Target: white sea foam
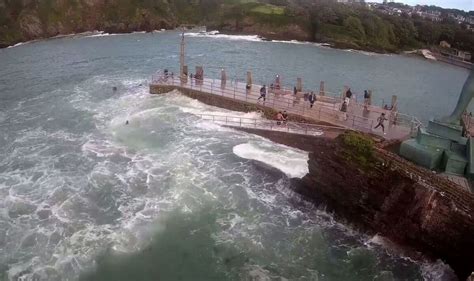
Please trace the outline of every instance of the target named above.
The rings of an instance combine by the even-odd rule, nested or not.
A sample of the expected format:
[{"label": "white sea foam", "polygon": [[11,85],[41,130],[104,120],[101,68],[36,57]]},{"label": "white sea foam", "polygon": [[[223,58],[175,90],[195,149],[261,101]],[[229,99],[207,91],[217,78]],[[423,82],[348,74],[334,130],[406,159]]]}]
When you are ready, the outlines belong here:
[{"label": "white sea foam", "polygon": [[190,98],[183,95],[177,92],[169,93],[166,98],[167,98],[168,104],[172,104],[177,105],[181,112],[193,114],[199,116],[205,115],[224,116],[240,118],[258,119],[262,119],[262,113],[258,112],[242,112],[229,110],[205,104],[195,99]]},{"label": "white sea foam", "polygon": [[185,33],[185,36],[194,37],[200,37],[217,39],[232,40],[245,41],[260,42],[264,40],[259,36],[257,35],[233,35],[221,34],[217,31],[211,31],[209,32],[193,32]]},{"label": "white sea foam", "polygon": [[293,44],[302,45],[312,45],[315,43],[306,41],[290,40],[273,40],[270,42],[277,43]]},{"label": "white sea foam", "polygon": [[291,178],[303,178],[308,172],[308,153],[273,143],[271,145],[264,143],[250,142],[235,146],[233,149],[233,153],[242,158],[254,160],[262,162],[278,169]]},{"label": "white sea foam", "polygon": [[[175,93],[159,96],[150,96],[143,79],[98,76],[88,80],[73,88],[74,96],[70,103],[76,110],[86,112],[92,117],[97,129],[84,135],[58,131],[53,133],[40,129],[26,131],[18,141],[11,157],[26,155],[41,162],[24,172],[26,176],[14,171],[1,177],[12,196],[17,196],[25,202],[48,204],[52,212],[51,217],[40,225],[27,226],[47,237],[48,246],[30,251],[33,257],[20,258],[19,262],[11,265],[8,275],[15,279],[30,280],[42,276],[41,280],[53,279],[46,272],[58,273],[64,279],[75,276],[92,264],[92,259],[109,245],[119,252],[134,252],[146,244],[160,226],[155,226],[157,219],[163,219],[169,211],[178,209],[188,213],[196,212],[211,201],[233,212],[218,214],[218,224],[228,226],[213,234],[218,243],[225,243],[247,253],[252,253],[255,249],[269,251],[273,232],[284,234],[287,229],[286,225],[303,225],[308,229],[317,229],[324,225],[333,225],[331,218],[319,221],[320,213],[307,213],[298,211],[288,203],[288,178],[280,177],[275,183],[266,181],[251,183],[254,171],[248,160],[235,164],[230,150],[241,157],[264,162],[281,170],[290,177],[303,177],[307,172],[307,153],[274,143],[259,137],[229,129],[229,134],[208,133],[222,128],[208,121],[191,118],[191,114],[208,113],[253,118],[262,118],[258,112],[244,113],[227,110],[207,105]],[[155,123],[160,123],[163,117],[176,118],[176,122],[170,122],[178,133],[165,150],[159,151],[132,148],[117,138],[126,136],[123,123],[127,119],[143,133],[132,135],[138,139],[149,138],[153,133]],[[44,139],[63,143],[78,142],[74,147],[82,147],[75,156],[87,163],[73,172],[61,172],[53,163],[58,159],[25,150]],[[94,94],[110,85],[119,85],[119,93],[108,99],[98,101]],[[256,266],[248,269],[250,276],[257,278],[275,277]],[[117,217],[102,224],[96,221],[101,216],[117,212]],[[39,190],[33,196],[26,187],[31,186]],[[26,213],[22,218],[32,215],[31,224],[35,223],[34,213]],[[45,174],[36,180],[30,177],[35,173]],[[26,238],[19,235],[18,244]],[[296,227],[291,232],[302,230]],[[43,240],[38,239],[36,246]]]},{"label": "white sea foam", "polygon": [[[100,37],[113,36],[122,35],[133,34],[131,33],[107,33],[103,31],[93,31],[91,35],[81,36],[83,38],[89,38]],[[140,31],[139,33],[141,33]]]},{"label": "white sea foam", "polygon": [[327,43],[321,43],[305,41],[289,40],[273,40],[270,42],[275,43],[289,44],[300,45],[308,45],[321,48],[330,48],[331,46],[331,44]]},{"label": "white sea foam", "polygon": [[29,41],[27,42],[22,42],[15,44],[11,46],[6,47],[8,48],[13,48],[28,44],[34,41]]},{"label": "white sea foam", "polygon": [[440,260],[439,260],[434,263],[426,263],[422,264],[421,268],[423,280],[426,281],[430,281],[434,280],[439,281],[450,281],[457,280],[457,278],[455,274],[451,268]]},{"label": "white sea foam", "polygon": [[360,54],[368,56],[391,56],[391,54],[386,54],[371,52],[360,50],[348,49],[344,49],[341,51],[349,52],[353,53]]},{"label": "white sea foam", "polygon": [[121,34],[113,34],[102,32],[98,33],[100,34],[96,34],[85,36],[84,37],[84,38],[88,38],[101,37],[112,36],[119,35]]}]

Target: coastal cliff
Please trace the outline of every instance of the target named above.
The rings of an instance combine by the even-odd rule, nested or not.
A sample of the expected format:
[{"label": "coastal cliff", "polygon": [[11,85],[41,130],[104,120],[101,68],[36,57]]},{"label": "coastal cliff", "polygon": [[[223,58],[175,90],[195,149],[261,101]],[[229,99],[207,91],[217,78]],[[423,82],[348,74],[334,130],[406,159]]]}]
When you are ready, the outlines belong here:
[{"label": "coastal cliff", "polygon": [[474,269],[474,240],[471,235],[474,231],[474,196],[440,178],[407,163],[392,154],[382,150],[374,151],[372,159],[368,159],[359,151],[354,150],[354,146],[348,145],[346,136],[329,145],[329,150],[311,153],[309,161],[309,175],[304,178],[306,189],[299,191],[309,197],[316,193],[323,194],[342,212],[353,220],[365,225],[398,243],[413,246],[447,262],[463,281]]},{"label": "coastal cliff", "polygon": [[397,52],[419,48],[423,46],[438,45],[440,40],[449,39],[453,47],[468,51],[474,52],[474,33],[454,23],[434,23],[418,18],[392,16],[373,9],[371,10],[362,5],[346,5],[332,1],[287,0],[269,1],[264,0],[250,1],[212,0],[65,0],[0,0],[0,47],[6,47],[19,42],[70,34],[98,30],[110,33],[126,33],[136,31],[149,31],[175,28],[181,25],[191,26],[196,25],[205,25],[211,29],[230,34],[246,34],[259,35],[268,39],[309,41],[329,44],[334,47],[356,49],[378,52]]},{"label": "coastal cliff", "polygon": [[397,156],[374,145],[369,138],[354,133],[344,134],[335,139],[308,137],[252,130],[246,130],[260,135],[277,142],[309,151],[309,173],[296,186],[296,191],[317,204],[324,204],[338,216],[369,232],[378,233],[403,246],[407,246],[434,259],[441,259],[452,267],[460,280],[465,280],[474,270],[474,240],[471,236],[474,232],[474,195],[458,187],[452,183],[406,161]]},{"label": "coastal cliff", "polygon": [[177,24],[173,9],[164,1],[153,1],[91,0],[68,1],[54,0],[0,0],[0,47],[5,47],[19,42],[89,31],[99,30],[111,33],[124,33],[136,31],[149,31],[172,28]]}]

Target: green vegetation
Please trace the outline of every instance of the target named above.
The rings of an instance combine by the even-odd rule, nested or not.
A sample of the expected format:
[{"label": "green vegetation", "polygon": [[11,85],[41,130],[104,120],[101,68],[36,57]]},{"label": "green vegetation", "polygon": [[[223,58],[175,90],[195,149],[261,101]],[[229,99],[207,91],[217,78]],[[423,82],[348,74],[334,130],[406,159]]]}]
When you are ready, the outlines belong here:
[{"label": "green vegetation", "polygon": [[308,20],[306,24],[313,40],[330,42],[336,44],[353,46],[355,48],[377,51],[384,51],[395,52],[404,50],[438,45],[440,41],[445,40],[451,43],[453,47],[468,51],[474,52],[474,32],[467,30],[465,26],[453,22],[447,18],[439,23],[434,23],[416,16],[412,18],[407,15],[393,16],[370,10],[360,5],[342,5],[329,0],[319,0],[311,1],[302,0],[298,1],[300,8],[295,8],[306,15]]},{"label": "green vegetation", "polygon": [[283,15],[285,11],[284,8],[281,7],[268,4],[266,5],[259,5],[252,9],[251,11],[255,13],[267,14],[274,15]]},{"label": "green vegetation", "polygon": [[349,163],[354,163],[361,168],[365,170],[374,166],[376,161],[374,150],[374,144],[373,140],[368,137],[364,135],[353,131],[350,131],[343,134],[339,137],[343,146],[343,155]]},{"label": "green vegetation", "polygon": [[448,19],[435,23],[416,17],[411,18],[407,15],[392,16],[370,10],[361,5],[344,5],[332,0],[157,0],[68,0],[64,1],[42,0],[19,1],[15,0],[0,0],[0,46],[7,46],[20,41],[90,30],[103,30],[109,32],[127,32],[139,30],[150,31],[163,28],[169,29],[184,24],[199,24],[226,31],[259,33],[264,36],[332,43],[337,47],[351,48],[382,52],[393,52],[435,45],[445,39],[454,47],[474,53],[474,32]]}]

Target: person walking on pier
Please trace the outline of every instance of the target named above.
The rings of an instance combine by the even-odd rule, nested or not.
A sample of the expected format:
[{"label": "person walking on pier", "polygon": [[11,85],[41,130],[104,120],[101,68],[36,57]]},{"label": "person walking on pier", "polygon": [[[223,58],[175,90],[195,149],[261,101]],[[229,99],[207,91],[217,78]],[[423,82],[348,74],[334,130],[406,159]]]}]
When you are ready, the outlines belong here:
[{"label": "person walking on pier", "polygon": [[364,90],[364,110],[368,110],[368,108],[370,100],[370,95],[368,91],[366,90]]},{"label": "person walking on pier", "polygon": [[314,103],[316,100],[316,96],[312,90],[311,93],[309,96],[310,108],[312,108],[314,104]]},{"label": "person walking on pier", "polygon": [[346,121],[347,119],[347,103],[345,100],[341,106],[341,107],[340,111],[343,112],[343,120]]},{"label": "person walking on pier", "polygon": [[262,98],[263,98],[264,103],[266,100],[266,87],[264,84],[260,90],[260,98],[259,96],[258,101]]},{"label": "person walking on pier", "polygon": [[352,98],[353,93],[352,93],[350,88],[349,87],[346,93],[346,97],[350,99]]},{"label": "person walking on pier", "polygon": [[384,125],[384,121],[389,120],[385,117],[385,113],[381,113],[381,114],[377,119],[378,124],[373,128],[376,129],[379,127],[381,127],[383,132],[383,134],[385,134],[384,129],[385,128]]}]

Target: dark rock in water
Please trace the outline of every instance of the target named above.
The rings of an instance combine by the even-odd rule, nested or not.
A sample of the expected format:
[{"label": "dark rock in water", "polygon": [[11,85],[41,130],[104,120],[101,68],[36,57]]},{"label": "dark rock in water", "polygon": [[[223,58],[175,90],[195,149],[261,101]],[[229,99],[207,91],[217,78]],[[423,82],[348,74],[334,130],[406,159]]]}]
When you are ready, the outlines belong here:
[{"label": "dark rock in water", "polygon": [[48,209],[41,209],[43,210],[38,210],[36,213],[39,218],[43,220],[49,218],[49,217],[52,213],[52,211]]}]

